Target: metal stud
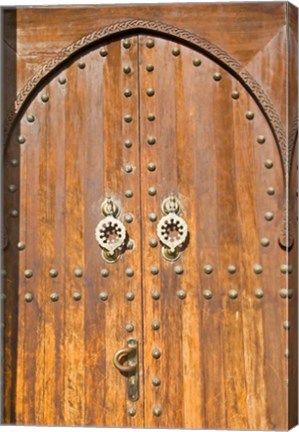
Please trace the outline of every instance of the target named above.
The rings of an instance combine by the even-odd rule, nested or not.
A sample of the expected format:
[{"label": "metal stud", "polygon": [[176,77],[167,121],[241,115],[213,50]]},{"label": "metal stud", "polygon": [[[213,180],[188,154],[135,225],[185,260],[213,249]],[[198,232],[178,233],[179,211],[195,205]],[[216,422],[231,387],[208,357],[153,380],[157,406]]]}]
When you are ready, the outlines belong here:
[{"label": "metal stud", "polygon": [[128,415],[132,417],[133,417],[135,416],[137,411],[136,412],[136,408],[132,407],[129,407],[127,410]]},{"label": "metal stud", "polygon": [[146,69],[148,72],[152,72],[154,70],[154,66],[152,64],[148,64],[146,67]]},{"label": "metal stud", "polygon": [[153,239],[150,239],[149,243],[152,248],[156,247],[158,245],[158,241],[156,239],[152,238]]},{"label": "metal stud", "polygon": [[260,144],[264,144],[266,140],[265,136],[261,135],[259,135],[257,139],[257,142]]},{"label": "metal stud", "polygon": [[128,277],[132,277],[134,274],[134,270],[131,268],[127,268],[125,271],[126,276]]},{"label": "metal stud", "polygon": [[261,274],[263,270],[262,266],[259,264],[254,264],[253,269],[254,273],[257,274]]},{"label": "metal stud", "polygon": [[267,190],[267,194],[271,196],[273,196],[275,193],[275,189],[272,187],[268,187]]},{"label": "metal stud", "polygon": [[160,329],[160,322],[157,320],[153,320],[151,326],[154,331],[155,329],[155,331]]},{"label": "metal stud", "polygon": [[105,57],[108,55],[108,52],[106,48],[103,47],[101,48],[99,54],[100,52],[100,56]]},{"label": "metal stud", "polygon": [[246,114],[246,118],[249,120],[252,120],[254,117],[254,113],[252,111],[248,111]]},{"label": "metal stud", "polygon": [[156,187],[150,187],[148,190],[148,194],[151,196],[155,196],[157,192],[155,188]]},{"label": "metal stud", "polygon": [[34,115],[30,114],[28,115],[27,116],[27,120],[29,123],[33,123],[35,120],[35,119]]},{"label": "metal stud", "polygon": [[268,247],[270,244],[270,240],[268,238],[264,237],[262,238],[261,238],[260,242],[263,247]]},{"label": "metal stud", "polygon": [[49,270],[49,275],[53,278],[57,277],[58,275],[58,270],[53,268]]},{"label": "metal stud", "polygon": [[67,82],[66,77],[59,77],[58,82],[62,85],[66,84],[66,80]]},{"label": "metal stud", "polygon": [[134,242],[131,238],[127,243],[126,247],[128,250],[132,250],[134,247]]},{"label": "metal stud", "polygon": [[201,65],[202,62],[201,61],[199,58],[195,58],[193,61],[193,65],[197,67]]},{"label": "metal stud", "polygon": [[156,290],[155,289],[152,293],[152,299],[155,300],[159,300],[160,298],[160,293]]},{"label": "metal stud", "polygon": [[154,377],[152,380],[152,384],[156,387],[160,386],[161,382],[161,379],[158,377]]},{"label": "metal stud", "polygon": [[31,293],[26,293],[24,297],[25,301],[28,303],[32,302],[33,300],[33,294]]},{"label": "metal stud", "polygon": [[267,160],[264,162],[264,166],[268,169],[274,168],[273,167],[273,161],[271,160]]},{"label": "metal stud", "polygon": [[125,193],[125,197],[128,198],[129,198],[133,197],[133,191],[131,190],[126,190]]},{"label": "metal stud", "polygon": [[157,417],[161,416],[162,412],[162,410],[160,406],[154,406],[153,411],[153,415]]},{"label": "metal stud", "polygon": [[290,265],[284,264],[280,266],[280,272],[284,274],[288,273],[291,274],[293,270],[292,266]]},{"label": "metal stud", "polygon": [[19,214],[17,210],[14,209],[10,211],[10,216],[15,218],[18,217]]},{"label": "metal stud", "polygon": [[47,103],[49,100],[49,96],[47,94],[43,94],[41,97],[42,102]]},{"label": "metal stud", "polygon": [[132,292],[127,292],[126,295],[126,299],[129,301],[133,301],[135,297],[134,293]]},{"label": "metal stud", "polygon": [[107,301],[108,299],[108,293],[106,292],[101,292],[99,295],[99,299],[102,301]]},{"label": "metal stud", "polygon": [[238,292],[236,290],[232,289],[233,290],[230,290],[228,294],[230,299],[236,299],[238,296]]},{"label": "metal stud", "polygon": [[156,165],[153,163],[149,163],[147,167],[148,171],[153,172],[156,170]]},{"label": "metal stud", "polygon": [[150,221],[154,222],[155,221],[157,220],[157,217],[156,213],[152,212],[149,214],[149,217]]},{"label": "metal stud", "polygon": [[126,38],[123,42],[123,46],[125,49],[129,49],[131,46],[131,41],[127,39]]},{"label": "metal stud", "polygon": [[238,91],[234,90],[231,95],[232,98],[236,100],[239,99],[240,94],[239,93]]},{"label": "metal stud", "polygon": [[159,348],[154,348],[152,351],[152,357],[155,359],[159,359],[161,356],[161,352]]},{"label": "metal stud", "polygon": [[18,143],[20,144],[24,144],[26,142],[26,138],[22,135],[21,134],[18,138]]},{"label": "metal stud", "polygon": [[256,298],[260,299],[263,298],[264,294],[263,290],[261,288],[257,288],[259,289],[256,289],[255,294]]},{"label": "metal stud", "polygon": [[148,120],[150,121],[154,121],[155,119],[155,115],[153,113],[149,113],[147,117]]},{"label": "metal stud", "polygon": [[267,221],[272,221],[274,216],[275,215],[271,212],[266,212],[264,216]]},{"label": "metal stud", "polygon": [[222,78],[222,76],[220,72],[215,72],[213,76],[213,79],[216,81],[220,81]]},{"label": "metal stud", "polygon": [[236,272],[236,266],[232,265],[229,265],[227,269],[228,271],[228,273],[233,274],[237,273]]},{"label": "metal stud", "polygon": [[288,349],[286,349],[285,352],[285,354],[284,354],[287,359],[291,358],[290,357],[290,353]]},{"label": "metal stud", "polygon": [[77,277],[81,277],[83,276],[83,272],[81,268],[75,268],[74,271],[74,275]]},{"label": "metal stud", "polygon": [[72,296],[75,301],[80,301],[81,299],[81,293],[77,292],[74,292]]},{"label": "metal stud", "polygon": [[291,325],[290,322],[291,321],[286,320],[285,322],[284,320],[283,327],[285,330],[290,330]]},{"label": "metal stud", "polygon": [[132,223],[134,219],[132,214],[131,213],[127,213],[124,218],[125,220],[125,222],[130,223]]},{"label": "metal stud", "polygon": [[130,140],[125,140],[124,144],[126,148],[131,148],[132,146],[132,141]]},{"label": "metal stud", "polygon": [[178,290],[176,294],[177,296],[180,300],[184,300],[185,299],[187,295],[185,291],[186,290],[181,289],[179,290]]},{"label": "metal stud", "polygon": [[83,62],[79,62],[78,67],[80,69],[84,69],[86,66],[87,65]]},{"label": "metal stud", "polygon": [[213,271],[213,267],[211,265],[207,264],[203,267],[205,273],[207,274],[211,274]]},{"label": "metal stud", "polygon": [[124,116],[124,121],[127,123],[131,123],[133,119],[132,117],[133,116],[129,114]]},{"label": "metal stud", "polygon": [[33,275],[33,271],[31,269],[27,269],[24,271],[24,275],[27,279],[32,277]]},{"label": "metal stud", "polygon": [[50,298],[52,302],[57,302],[59,299],[59,294],[55,292],[53,293],[51,293]]},{"label": "metal stud", "polygon": [[128,164],[124,166],[124,171],[127,173],[131,173],[133,170],[133,166],[130,164]]},{"label": "metal stud", "polygon": [[17,191],[17,186],[13,184],[11,184],[8,186],[8,190],[13,193]]},{"label": "metal stud", "polygon": [[155,44],[153,39],[148,39],[150,40],[147,40],[146,44],[147,48],[153,48]]},{"label": "metal stud", "polygon": [[175,56],[179,56],[180,54],[180,49],[177,47],[176,47],[172,49],[172,54]]},{"label": "metal stud", "polygon": [[130,333],[134,331],[134,325],[132,323],[128,323],[127,325],[126,323],[125,330],[129,333]]},{"label": "metal stud", "polygon": [[18,242],[17,246],[18,250],[23,251],[25,248],[26,247],[24,242]]},{"label": "metal stud", "polygon": [[107,269],[102,269],[101,272],[101,276],[104,277],[108,277],[109,275],[109,270]]},{"label": "metal stud", "polygon": [[290,289],[282,288],[279,293],[281,298],[286,299],[291,299],[293,294],[293,291]]},{"label": "metal stud", "polygon": [[159,268],[156,266],[151,266],[150,269],[151,274],[153,275],[157,275],[159,272]]},{"label": "metal stud", "polygon": [[132,91],[129,89],[125,89],[124,94],[125,97],[131,97],[132,95]]},{"label": "metal stud", "polygon": [[203,291],[203,297],[208,300],[212,299],[213,295],[212,291],[208,289],[207,289]]},{"label": "metal stud", "polygon": [[148,144],[153,145],[156,143],[156,138],[152,136],[149,136],[147,140]]},{"label": "metal stud", "polygon": [[131,67],[128,65],[127,65],[123,67],[123,71],[125,74],[129,74],[131,71]]},{"label": "metal stud", "polygon": [[183,268],[181,265],[176,265],[178,266],[175,266],[174,270],[177,275],[180,275],[184,273],[184,269]]},{"label": "metal stud", "polygon": [[17,167],[19,165],[19,161],[16,159],[12,159],[10,162],[10,163],[13,167]]},{"label": "metal stud", "polygon": [[155,92],[153,88],[148,88],[146,92],[147,96],[151,97],[152,96],[156,93]]}]

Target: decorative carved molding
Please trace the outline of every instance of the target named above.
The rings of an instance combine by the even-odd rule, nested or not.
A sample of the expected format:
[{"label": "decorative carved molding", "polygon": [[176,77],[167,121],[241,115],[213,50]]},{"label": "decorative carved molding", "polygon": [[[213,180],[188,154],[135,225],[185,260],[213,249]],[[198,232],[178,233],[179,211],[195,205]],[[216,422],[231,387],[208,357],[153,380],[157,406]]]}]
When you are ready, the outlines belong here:
[{"label": "decorative carved molding", "polygon": [[[131,32],[146,31],[151,33],[162,34],[186,44],[196,49],[212,59],[226,69],[241,83],[252,96],[258,104],[266,118],[271,128],[276,140],[282,162],[282,168],[284,176],[285,186],[287,181],[290,168],[294,145],[288,145],[286,137],[286,132],[279,115],[275,109],[273,103],[260,85],[240,63],[220,48],[207,40],[197,35],[176,27],[163,23],[154,21],[131,19],[112,24],[85,36],[61,50],[56,57],[43,64],[21,90],[17,97],[13,106],[10,110],[4,125],[4,142],[8,140],[13,125],[29,97],[42,81],[60,67],[62,67],[64,62],[78,54],[85,49],[94,45],[105,41],[114,36],[120,36]],[[287,232],[288,221],[284,221],[280,237],[280,244],[284,246]]]}]

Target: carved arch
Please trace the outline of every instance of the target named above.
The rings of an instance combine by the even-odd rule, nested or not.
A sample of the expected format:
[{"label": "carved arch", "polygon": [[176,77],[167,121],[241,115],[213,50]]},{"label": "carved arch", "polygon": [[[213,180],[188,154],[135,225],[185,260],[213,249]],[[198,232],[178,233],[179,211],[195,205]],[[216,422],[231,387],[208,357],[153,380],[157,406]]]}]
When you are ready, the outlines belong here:
[{"label": "carved arch", "polygon": [[[279,115],[270,99],[261,86],[241,64],[227,53],[216,45],[201,37],[186,30],[164,23],[154,21],[131,19],[109,25],[83,37],[61,50],[56,57],[44,63],[26,84],[18,94],[13,106],[10,110],[4,124],[4,143],[8,141],[13,125],[17,121],[28,101],[39,85],[48,79],[69,60],[95,45],[102,43],[112,38],[143,31],[176,40],[197,50],[223,67],[238,80],[256,101],[267,120],[275,137],[282,163],[283,178],[286,185],[290,168],[294,145],[294,141],[287,143],[286,132]],[[285,204],[282,227],[279,238],[280,245],[289,249],[293,243],[288,226],[287,206]]]}]

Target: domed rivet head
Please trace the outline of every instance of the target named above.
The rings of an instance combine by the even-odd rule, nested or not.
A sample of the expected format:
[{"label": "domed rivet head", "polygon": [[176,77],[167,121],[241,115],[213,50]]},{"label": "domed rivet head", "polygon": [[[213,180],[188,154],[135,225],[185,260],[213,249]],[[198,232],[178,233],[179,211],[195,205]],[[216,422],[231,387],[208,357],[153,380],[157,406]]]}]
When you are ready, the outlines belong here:
[{"label": "domed rivet head", "polygon": [[150,239],[149,243],[152,248],[156,247],[158,245],[158,241],[157,240],[153,238],[154,239]]},{"label": "domed rivet head", "polygon": [[17,246],[18,250],[22,251],[22,250],[26,249],[24,248],[26,247],[24,242],[18,242]]},{"label": "domed rivet head", "polygon": [[152,299],[155,300],[159,300],[160,298],[160,294],[159,292],[155,290],[155,291],[152,292]]},{"label": "domed rivet head", "polygon": [[150,40],[147,40],[146,44],[147,48],[153,48],[155,44],[153,39],[148,39]]},{"label": "domed rivet head", "polygon": [[53,278],[57,277],[58,275],[58,270],[53,268],[54,269],[50,269],[49,271],[49,275]]},{"label": "domed rivet head", "polygon": [[75,268],[74,271],[74,275],[77,277],[81,277],[83,276],[83,272],[81,268]]},{"label": "domed rivet head", "polygon": [[148,64],[146,67],[146,69],[148,72],[152,72],[154,70],[154,66],[152,64]]},{"label": "domed rivet head", "polygon": [[246,118],[249,120],[252,120],[254,117],[254,113],[252,111],[248,111],[246,114]]},{"label": "domed rivet head", "polygon": [[149,214],[149,217],[150,221],[154,222],[155,221],[157,220],[157,216],[156,213],[153,212]]},{"label": "domed rivet head", "polygon": [[291,265],[284,264],[280,266],[280,272],[284,274],[288,273],[291,274],[293,269]]},{"label": "domed rivet head", "polygon": [[180,49],[177,47],[176,47],[172,49],[172,54],[175,56],[179,56],[180,54]]},{"label": "domed rivet head", "polygon": [[133,215],[130,213],[129,213],[125,215],[125,219],[124,217],[126,223],[132,223],[134,218],[133,219]]},{"label": "domed rivet head", "polygon": [[213,79],[216,81],[220,81],[222,78],[222,76],[220,72],[215,72],[213,76]]},{"label": "domed rivet head", "polygon": [[132,91],[129,89],[125,89],[124,94],[125,97],[131,97],[132,95]]},{"label": "domed rivet head", "polygon": [[125,49],[129,49],[131,46],[131,41],[127,39],[126,38],[123,42],[123,46]]},{"label": "domed rivet head", "polygon": [[150,121],[154,121],[155,119],[155,115],[153,113],[149,113],[147,117],[148,120]]},{"label": "domed rivet head", "polygon": [[124,117],[124,121],[127,123],[131,123],[133,119],[131,115],[127,114],[129,115],[125,115]]},{"label": "domed rivet head", "polygon": [[193,65],[197,67],[201,65],[202,62],[201,61],[199,58],[195,58],[193,61]]},{"label": "domed rivet head", "polygon": [[30,114],[28,115],[27,116],[27,120],[29,123],[33,123],[35,120],[35,119],[34,115]]},{"label": "domed rivet head", "polygon": [[158,348],[154,348],[152,351],[152,357],[155,359],[159,359],[161,356],[161,352]]},{"label": "domed rivet head", "polygon": [[291,325],[290,322],[291,321],[286,320],[285,322],[284,320],[283,327],[285,330],[290,330]]},{"label": "domed rivet head", "polygon": [[17,191],[17,186],[13,184],[11,184],[8,186],[8,190],[13,193]]},{"label": "domed rivet head", "polygon": [[158,377],[154,377],[152,380],[152,384],[156,387],[160,386],[161,382],[161,379]]},{"label": "domed rivet head", "polygon": [[156,165],[153,163],[149,163],[147,167],[148,171],[153,172],[156,170]]},{"label": "domed rivet head", "polygon": [[127,325],[126,323],[125,330],[129,333],[130,333],[134,331],[134,325],[132,323],[128,323]]},{"label": "domed rivet head", "polygon": [[158,320],[153,320],[151,326],[154,331],[155,329],[155,331],[160,329],[160,324]]},{"label": "domed rivet head", "polygon": [[267,221],[272,221],[274,217],[274,214],[271,212],[266,212],[264,216]]},{"label": "domed rivet head", "polygon": [[151,97],[152,96],[156,93],[155,92],[153,88],[148,88],[146,91],[147,96]]},{"label": "domed rivet head", "polygon": [[229,291],[228,295],[230,299],[236,299],[238,296],[238,292],[235,290],[233,289]]},{"label": "domed rivet head", "polygon": [[275,189],[272,187],[268,187],[267,190],[267,194],[271,196],[273,196],[275,193]]},{"label": "domed rivet head", "polygon": [[184,270],[182,266],[178,265],[174,267],[174,270],[177,275],[180,275],[184,273]]},{"label": "domed rivet head", "polygon": [[128,415],[132,417],[133,417],[135,416],[137,411],[136,412],[136,408],[132,407],[129,407],[127,410]]},{"label": "domed rivet head", "polygon": [[213,267],[211,265],[205,264],[203,268],[205,273],[207,274],[211,274],[213,271]]},{"label": "domed rivet head", "polygon": [[161,416],[162,412],[162,410],[160,406],[155,406],[153,409],[153,415],[157,417]]},{"label": "domed rivet head", "polygon": [[258,264],[256,264],[253,266],[253,270],[255,274],[261,274],[263,270],[262,266]]},{"label": "domed rivet head", "polygon": [[49,100],[49,96],[47,94],[43,94],[41,97],[42,102],[47,103]]},{"label": "domed rivet head", "polygon": [[227,269],[228,273],[233,274],[237,273],[236,272],[236,266],[232,265],[229,265]]},{"label": "domed rivet head", "polygon": [[129,198],[133,197],[133,191],[131,190],[126,190],[125,193],[125,197],[128,198]]},{"label": "domed rivet head", "polygon": [[74,300],[77,301],[81,300],[81,293],[77,292],[74,292],[72,297],[73,297]]},{"label": "domed rivet head", "polygon": [[66,77],[59,77],[58,82],[62,85],[64,85],[66,82]]},{"label": "domed rivet head", "polygon": [[124,66],[123,71],[125,74],[129,74],[131,71],[131,67],[129,65],[125,65],[127,66]]},{"label": "domed rivet head", "polygon": [[147,141],[149,145],[154,145],[156,142],[156,138],[152,136],[148,137]]},{"label": "domed rivet head", "polygon": [[125,140],[124,144],[126,148],[131,148],[132,146],[132,141],[130,140]]},{"label": "domed rivet head", "polygon": [[99,52],[101,57],[106,57],[108,54],[108,52],[106,48],[102,47]]},{"label": "domed rivet head", "polygon": [[22,135],[21,134],[18,138],[18,143],[20,144],[24,144],[26,142],[26,138]]},{"label": "domed rivet head", "polygon": [[15,218],[18,217],[19,214],[17,210],[14,209],[10,211],[10,216]]},{"label": "domed rivet head", "polygon": [[124,170],[126,173],[130,173],[134,170],[133,169],[132,165],[128,164],[124,166]]},{"label": "domed rivet head", "polygon": [[260,244],[264,247],[268,247],[270,244],[270,240],[268,238],[264,237],[262,239],[261,237]]},{"label": "domed rivet head", "polygon": [[239,92],[235,90],[235,91],[232,92],[231,97],[235,100],[239,99],[240,94],[239,93]]},{"label": "domed rivet head", "polygon": [[286,349],[285,352],[285,354],[284,354],[287,359],[290,358],[290,353],[288,349]]},{"label": "domed rivet head", "polygon": [[264,294],[263,290],[261,288],[257,288],[259,289],[256,289],[255,294],[256,298],[260,299],[263,298]]},{"label": "domed rivet head", "polygon": [[212,299],[213,295],[212,291],[207,289],[203,291],[203,297],[208,300]]},{"label": "domed rivet head", "polygon": [[126,246],[126,247],[128,250],[132,250],[134,247],[134,241],[133,240],[129,240]]},{"label": "domed rivet head", "polygon": [[134,274],[134,270],[131,268],[127,268],[125,271],[126,276],[128,277],[132,277]]},{"label": "domed rivet head", "polygon": [[107,269],[102,269],[101,272],[101,276],[104,277],[108,277],[109,275],[109,270]]},{"label": "domed rivet head", "polygon": [[290,298],[289,299],[293,298],[292,297],[292,293],[293,294],[292,290],[289,289],[289,290],[285,288],[282,288],[279,293],[280,293],[280,297],[284,299]]},{"label": "domed rivet head", "polygon": [[53,293],[51,293],[50,298],[52,302],[57,302],[59,299],[59,294],[55,292]]},{"label": "domed rivet head", "polygon": [[31,293],[26,293],[24,297],[25,301],[28,303],[32,302],[33,300],[33,294]]},{"label": "domed rivet head", "polygon": [[150,271],[152,275],[157,275],[159,272],[159,270],[157,266],[151,266]]},{"label": "domed rivet head", "polygon": [[86,66],[87,65],[83,62],[79,62],[78,67],[80,69],[84,69]]},{"label": "domed rivet head", "polygon": [[185,299],[187,295],[185,291],[183,289],[179,289],[181,290],[178,290],[176,294],[177,296],[180,300],[184,300]]},{"label": "domed rivet head", "polygon": [[26,269],[24,272],[24,276],[27,278],[31,278],[33,275],[33,271],[30,269]]},{"label": "domed rivet head", "polygon": [[148,190],[148,194],[151,196],[155,196],[157,192],[155,188],[156,187],[150,187]]},{"label": "domed rivet head", "polygon": [[132,292],[127,292],[126,295],[126,299],[129,301],[133,301],[135,297],[134,293]]},{"label": "domed rivet head", "polygon": [[267,160],[264,162],[264,166],[268,169],[271,169],[273,167],[273,163],[272,160]]},{"label": "domed rivet head", "polygon": [[260,144],[264,144],[266,140],[265,136],[261,135],[260,134],[257,138],[257,142]]},{"label": "domed rivet head", "polygon": [[101,292],[99,295],[99,299],[102,301],[107,301],[108,299],[108,293],[106,292]]},{"label": "domed rivet head", "polygon": [[13,167],[17,167],[19,165],[19,161],[16,159],[12,159],[10,162],[10,163]]}]

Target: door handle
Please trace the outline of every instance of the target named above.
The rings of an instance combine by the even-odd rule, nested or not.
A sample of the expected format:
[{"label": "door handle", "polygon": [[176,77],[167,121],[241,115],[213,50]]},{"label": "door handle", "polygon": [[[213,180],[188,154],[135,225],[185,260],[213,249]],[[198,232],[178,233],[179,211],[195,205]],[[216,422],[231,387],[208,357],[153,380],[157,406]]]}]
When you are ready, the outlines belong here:
[{"label": "door handle", "polygon": [[119,350],[114,354],[113,361],[114,365],[119,371],[121,373],[128,378],[128,385],[127,390],[128,394],[128,398],[130,401],[134,401],[138,400],[139,396],[139,374],[138,351],[138,340],[131,338],[127,342],[127,347],[123,348]]}]

